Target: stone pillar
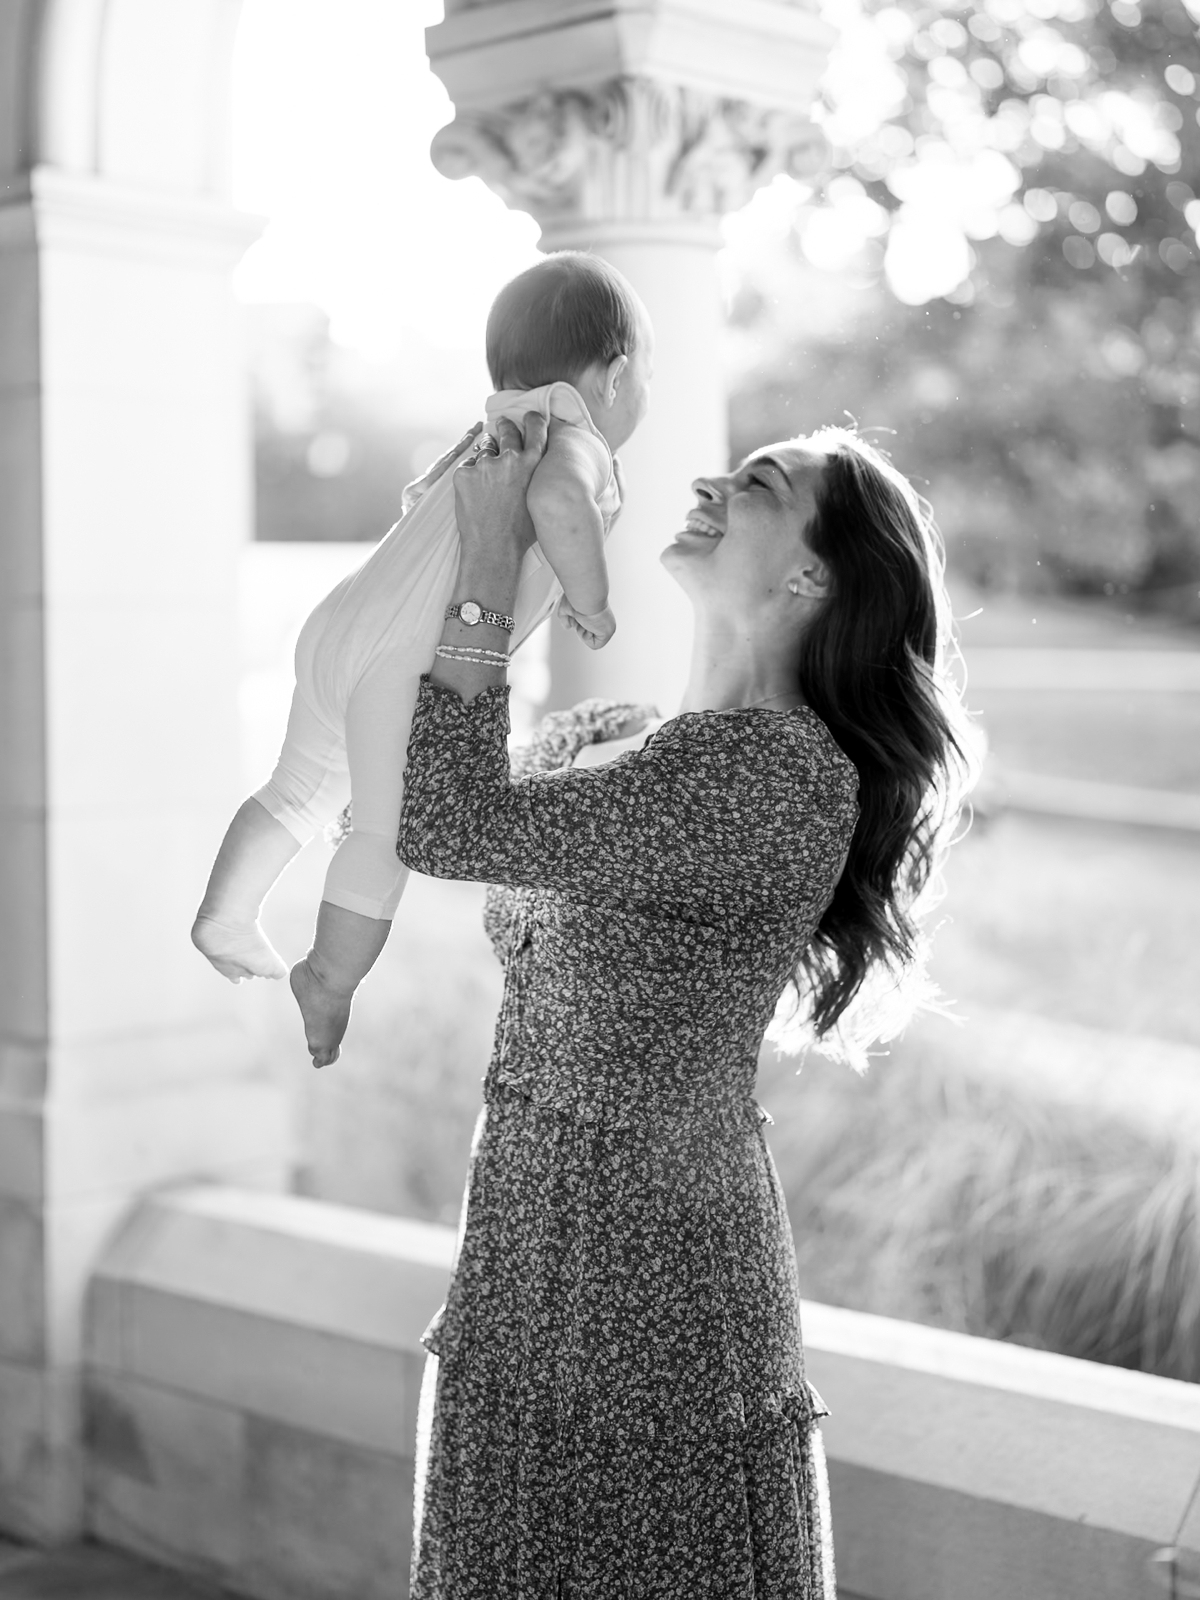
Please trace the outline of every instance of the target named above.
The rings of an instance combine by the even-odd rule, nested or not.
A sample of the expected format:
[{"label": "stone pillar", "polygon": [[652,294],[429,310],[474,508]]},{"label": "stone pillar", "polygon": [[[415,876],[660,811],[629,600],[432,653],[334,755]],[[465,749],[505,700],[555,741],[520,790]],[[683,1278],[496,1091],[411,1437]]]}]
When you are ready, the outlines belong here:
[{"label": "stone pillar", "polygon": [[446,176],[479,175],[513,207],[530,212],[541,225],[543,249],[592,248],[626,273],[646,303],[656,329],[655,377],[649,418],[621,453],[628,484],[627,506],[608,547],[618,634],[602,653],[590,654],[557,628],[551,645],[552,705],[565,705],[589,693],[656,701],[665,714],[675,710],[687,672],[688,605],[657,560],[693,502],[688,485],[697,474],[727,467],[728,441],[716,255],[721,243],[718,221],[778,173],[810,174],[823,159],[824,142],[807,115],[831,34],[808,8],[780,0],[611,0],[599,5],[566,8],[557,0],[485,0],[477,5],[447,4],[447,20],[426,32],[430,60],[455,102],[457,119],[435,137],[431,159]]},{"label": "stone pillar", "polygon": [[0,1530],[44,1541],[78,1534],[84,1524],[79,1365],[84,1297],[93,1262],[137,1196],[159,1184],[206,1175],[267,1186],[283,1182],[288,1154],[282,1095],[263,1075],[236,1017],[235,994],[189,946],[188,926],[224,823],[239,799],[235,566],[251,520],[250,431],[230,271],[257,229],[224,199],[225,75],[237,5],[221,0],[170,7],[74,0],[9,0],[0,14],[0,59],[22,70],[0,76],[0,1392]]}]

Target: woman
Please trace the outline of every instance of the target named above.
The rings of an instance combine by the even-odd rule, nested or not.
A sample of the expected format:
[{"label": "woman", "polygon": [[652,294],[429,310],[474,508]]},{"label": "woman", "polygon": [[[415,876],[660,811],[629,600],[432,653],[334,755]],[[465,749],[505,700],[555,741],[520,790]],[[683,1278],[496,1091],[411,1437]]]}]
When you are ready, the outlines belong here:
[{"label": "woman", "polygon": [[[399,853],[417,871],[490,882],[488,929],[506,965],[506,987],[472,1157],[450,1295],[427,1331],[412,1578],[413,1600],[741,1596],[829,1600],[835,1589],[818,1418],[825,1410],[804,1377],[793,1240],[753,1092],[760,1041],[789,982],[810,1033],[845,1056],[861,1049],[874,1025],[854,1015],[881,970],[893,989],[920,960],[912,908],[940,853],[970,767],[939,672],[945,617],[936,534],[905,481],[851,435],[832,433],[758,452],[732,474],[696,480],[697,505],[663,558],[697,614],[692,670],[682,714],[631,739],[646,713],[593,701],[552,720],[518,775],[509,768],[503,625],[449,620],[413,722]],[[463,556],[455,599],[507,614],[531,534],[523,493],[545,443],[544,423],[527,418],[525,440],[512,424],[455,472]],[[574,761],[586,746],[624,736],[624,754],[602,766]]]}]

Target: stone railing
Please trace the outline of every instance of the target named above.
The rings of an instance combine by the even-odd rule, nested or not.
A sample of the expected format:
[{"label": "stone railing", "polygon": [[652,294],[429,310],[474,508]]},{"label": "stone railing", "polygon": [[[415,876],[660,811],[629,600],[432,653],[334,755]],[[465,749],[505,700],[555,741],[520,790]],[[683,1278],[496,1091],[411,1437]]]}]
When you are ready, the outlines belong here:
[{"label": "stone railing", "polygon": [[824,1426],[831,1471],[834,1527],[844,1600],[1136,1600],[1142,1596],[1200,1596],[1200,1587],[1185,1587],[1200,1549],[1200,1387],[1009,1345],[810,1303],[804,1310],[810,1375],[833,1413]]},{"label": "stone railing", "polygon": [[[208,1575],[237,1593],[274,1600],[303,1594],[313,1600],[392,1600],[405,1592],[421,1331],[444,1294],[455,1240],[451,1230],[296,1199],[206,1185],[162,1193],[145,1201],[102,1264],[92,1285],[87,1326],[87,1419],[90,1527],[96,1537]],[[1200,1388],[810,1303],[803,1311],[811,1377],[834,1413],[825,1425],[843,1600],[1137,1600],[1137,1596],[1190,1595],[1186,1549],[1200,1546]]]},{"label": "stone railing", "polygon": [[91,1285],[87,1322],[85,1387],[89,1528],[96,1538],[204,1575],[249,1597],[395,1600],[406,1591],[417,1405],[423,1359],[418,1338],[444,1295],[455,1241],[451,1230],[298,1198],[213,1186],[166,1191],[145,1201],[103,1262]]},{"label": "stone railing", "polygon": [[[1022,647],[970,647],[966,657],[969,691],[1119,695],[1194,695],[1200,691],[1200,652],[1179,649],[1081,648],[1032,648]],[[1200,831],[1200,794],[1019,770],[1004,765],[991,766],[984,785],[985,805],[1074,820],[1195,834]]]}]

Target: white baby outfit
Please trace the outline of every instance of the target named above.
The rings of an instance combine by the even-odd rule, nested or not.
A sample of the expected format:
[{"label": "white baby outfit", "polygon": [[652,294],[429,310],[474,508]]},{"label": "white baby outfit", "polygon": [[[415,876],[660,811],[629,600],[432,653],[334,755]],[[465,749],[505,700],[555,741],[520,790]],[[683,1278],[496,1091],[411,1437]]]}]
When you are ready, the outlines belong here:
[{"label": "white baby outfit", "polygon": [[[384,538],[363,565],[336,586],[312,612],[301,630],[295,652],[296,683],[283,748],[271,779],[254,797],[303,844],[352,800],[352,828],[336,850],[326,876],[323,898],[335,905],[376,919],[393,916],[408,873],[395,855],[406,753],[420,675],[430,669],[457,577],[459,555],[452,473],[447,471]],[[606,476],[598,502],[606,538],[621,503],[611,453],[577,390],[562,382],[527,391],[504,390],[488,399],[487,424],[507,416],[519,424],[531,410],[581,428],[592,441]],[[524,561],[515,608],[514,649],[552,612],[563,590],[535,545]]]}]

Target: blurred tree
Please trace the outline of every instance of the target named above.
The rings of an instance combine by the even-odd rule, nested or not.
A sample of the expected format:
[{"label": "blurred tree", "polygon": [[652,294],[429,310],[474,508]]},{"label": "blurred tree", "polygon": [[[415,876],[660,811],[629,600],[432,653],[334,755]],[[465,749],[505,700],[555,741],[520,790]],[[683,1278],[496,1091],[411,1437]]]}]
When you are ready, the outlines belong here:
[{"label": "blurred tree", "polygon": [[[855,283],[854,315],[784,340],[789,349],[743,382],[734,405],[738,446],[852,411],[863,426],[887,423],[901,464],[927,477],[956,562],[987,584],[1140,595],[1146,602],[1200,617],[1200,198],[1200,55],[1195,16],[1178,0],[1002,0],[933,6],[909,1],[843,16],[843,41],[828,77],[827,127],[833,146],[832,176],[796,212],[791,240],[792,293],[818,268],[836,268]],[[735,302],[735,318],[765,333],[780,294],[756,296],[752,272]]]},{"label": "blurred tree", "polygon": [[402,488],[473,421],[479,385],[473,379],[473,357],[465,374],[462,355],[412,343],[389,362],[375,362],[331,340],[328,314],[311,304],[270,304],[247,307],[256,443],[256,538],[271,541],[377,541],[398,518]]},{"label": "blurred tree", "polygon": [[409,462],[417,436],[394,428],[364,397],[352,371],[354,360],[330,341],[328,316],[310,304],[253,307],[251,348],[256,440],[256,538],[271,541],[374,541],[398,518],[401,489],[413,474]]}]

